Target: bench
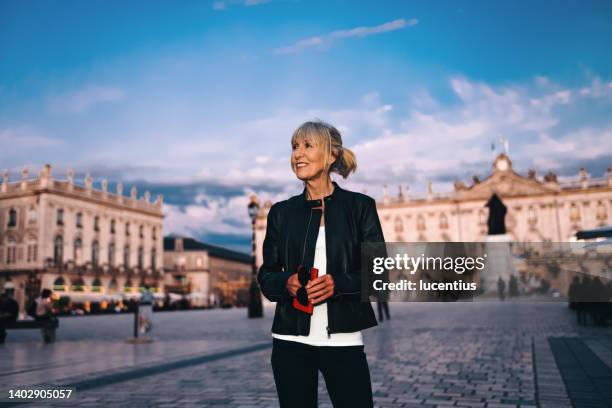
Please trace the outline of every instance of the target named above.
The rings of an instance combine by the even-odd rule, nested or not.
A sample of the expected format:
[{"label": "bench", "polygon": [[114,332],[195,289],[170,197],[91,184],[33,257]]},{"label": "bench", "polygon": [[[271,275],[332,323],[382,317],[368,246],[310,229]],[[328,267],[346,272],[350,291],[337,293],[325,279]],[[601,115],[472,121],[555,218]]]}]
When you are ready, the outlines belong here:
[{"label": "bench", "polygon": [[59,320],[55,318],[52,320],[19,320],[12,322],[6,322],[0,323],[0,343],[3,343],[6,336],[6,330],[35,329],[47,329],[43,331],[43,340],[47,343],[53,342],[55,339],[55,332],[59,325]]}]

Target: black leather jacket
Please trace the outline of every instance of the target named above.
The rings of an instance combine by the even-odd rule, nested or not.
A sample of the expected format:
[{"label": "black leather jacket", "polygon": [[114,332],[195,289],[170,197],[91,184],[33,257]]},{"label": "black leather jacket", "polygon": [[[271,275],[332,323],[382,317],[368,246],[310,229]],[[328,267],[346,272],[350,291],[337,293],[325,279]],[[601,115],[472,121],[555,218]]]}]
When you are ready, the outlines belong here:
[{"label": "black leather jacket", "polygon": [[[333,296],[326,300],[328,313],[327,333],[353,332],[378,325],[370,302],[361,302],[362,283],[361,278],[361,242],[385,242],[376,208],[375,200],[367,195],[342,189],[333,181],[335,188],[331,195],[325,197],[325,228],[327,272],[333,276],[335,287]],[[265,298],[277,303],[272,329],[276,334],[308,335],[310,328],[310,315],[295,309],[292,305],[293,298],[286,286],[288,279],[302,263],[308,269],[313,266],[315,247],[322,213],[322,209],[311,209],[321,205],[321,200],[307,200],[305,188],[303,193],[274,204],[268,213],[266,234],[263,246],[263,262],[258,274],[258,281]]]}]

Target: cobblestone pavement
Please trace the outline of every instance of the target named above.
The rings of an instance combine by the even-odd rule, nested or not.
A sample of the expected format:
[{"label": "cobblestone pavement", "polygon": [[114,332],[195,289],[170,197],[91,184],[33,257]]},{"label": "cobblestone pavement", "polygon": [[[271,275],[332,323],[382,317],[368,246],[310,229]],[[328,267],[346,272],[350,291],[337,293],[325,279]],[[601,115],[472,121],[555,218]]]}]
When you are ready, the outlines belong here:
[{"label": "cobblestone pavement", "polygon": [[[449,407],[571,407],[573,401],[568,395],[562,374],[558,367],[559,354],[552,353],[550,338],[577,339],[606,370],[612,369],[612,328],[577,327],[566,305],[559,303],[508,303],[441,304],[429,303],[390,304],[392,319],[364,332],[364,340],[372,377],[376,407]],[[88,375],[65,375],[61,381],[55,372],[45,383],[77,385],[76,398],[53,406],[203,407],[277,407],[275,388],[270,366],[271,341],[269,332],[273,310],[267,308],[265,320],[246,320],[246,310],[236,310],[176,313],[156,315],[157,338],[155,347],[156,359],[135,359],[134,363],[112,367],[98,367]],[[319,376],[320,407],[331,407],[323,379]],[[126,353],[109,329],[105,334],[108,344],[115,344],[117,354]],[[35,342],[14,338],[19,347],[33,349]],[[95,360],[99,345],[90,341],[89,356]],[[51,359],[54,350],[44,349],[36,355]],[[78,342],[87,343],[86,335],[80,334]],[[71,324],[86,324],[89,317]],[[54,346],[72,343],[64,339]],[[97,327],[109,324],[100,320]],[[135,348],[148,346],[130,346],[133,354]],[[29,363],[42,363],[34,358]],[[164,358],[164,351],[173,352]],[[70,373],[69,365],[63,373]]]}]

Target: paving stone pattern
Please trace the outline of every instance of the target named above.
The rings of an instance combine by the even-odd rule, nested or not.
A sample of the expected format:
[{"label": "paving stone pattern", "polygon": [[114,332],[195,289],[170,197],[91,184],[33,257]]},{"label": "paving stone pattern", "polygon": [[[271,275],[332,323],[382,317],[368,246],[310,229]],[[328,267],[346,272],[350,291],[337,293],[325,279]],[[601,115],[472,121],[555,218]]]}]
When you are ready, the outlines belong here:
[{"label": "paving stone pattern", "polygon": [[[390,303],[392,319],[363,332],[370,369],[376,407],[560,407],[571,406],[564,381],[548,341],[549,337],[585,339],[582,344],[590,350],[589,344],[601,345],[597,353],[591,351],[592,357],[608,368],[605,343],[612,335],[612,328],[578,327],[566,306],[560,303],[509,303],[409,304]],[[266,340],[271,343],[269,332],[273,310],[267,308],[264,320],[249,321],[244,310],[189,312],[173,315],[174,337],[162,331],[162,321],[156,322],[160,333],[157,343],[192,344],[220,339],[224,344],[223,349],[199,347],[200,356],[182,357],[183,361],[225,353],[222,358],[203,360],[195,364],[148,363],[167,368],[149,373],[135,366],[106,370],[104,374],[91,372],[92,385],[87,391],[77,390],[75,400],[43,406],[112,407],[278,407],[270,363],[271,347],[265,347]],[[321,375],[319,381],[320,407],[332,407]],[[110,375],[119,370],[125,374],[119,382],[95,384],[95,379]],[[240,353],[247,344],[262,343],[262,348]],[[75,380],[55,377],[48,383],[65,384]],[[173,346],[167,345],[164,349],[173,350]]]}]

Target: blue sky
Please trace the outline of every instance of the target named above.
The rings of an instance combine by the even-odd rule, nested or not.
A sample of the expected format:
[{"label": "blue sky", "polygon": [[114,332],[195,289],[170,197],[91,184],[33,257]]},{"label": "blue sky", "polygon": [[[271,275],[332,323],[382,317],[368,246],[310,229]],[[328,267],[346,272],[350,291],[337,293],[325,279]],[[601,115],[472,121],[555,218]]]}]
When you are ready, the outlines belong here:
[{"label": "blue sky", "polygon": [[60,178],[69,166],[81,176],[89,170],[98,184],[103,177],[166,195],[166,232],[189,234],[209,242],[247,250],[250,236],[246,208],[249,192],[274,202],[302,191],[289,166],[289,141],[292,130],[303,121],[317,117],[331,122],[342,130],[345,145],[356,152],[360,170],[342,185],[380,198],[385,182],[393,193],[399,184],[408,185],[412,194],[419,195],[431,179],[436,191],[448,191],[456,177],[468,181],[472,174],[487,175],[492,157],[491,142],[499,146],[499,137],[509,138],[510,152],[518,172],[556,170],[561,177],[574,177],[582,164],[593,177],[601,177],[612,161],[612,5],[609,1],[511,2],[471,1],[423,2],[239,1],[123,2],[106,1],[0,1],[0,167],[11,169],[13,179],[25,163],[34,169],[51,162]]}]

